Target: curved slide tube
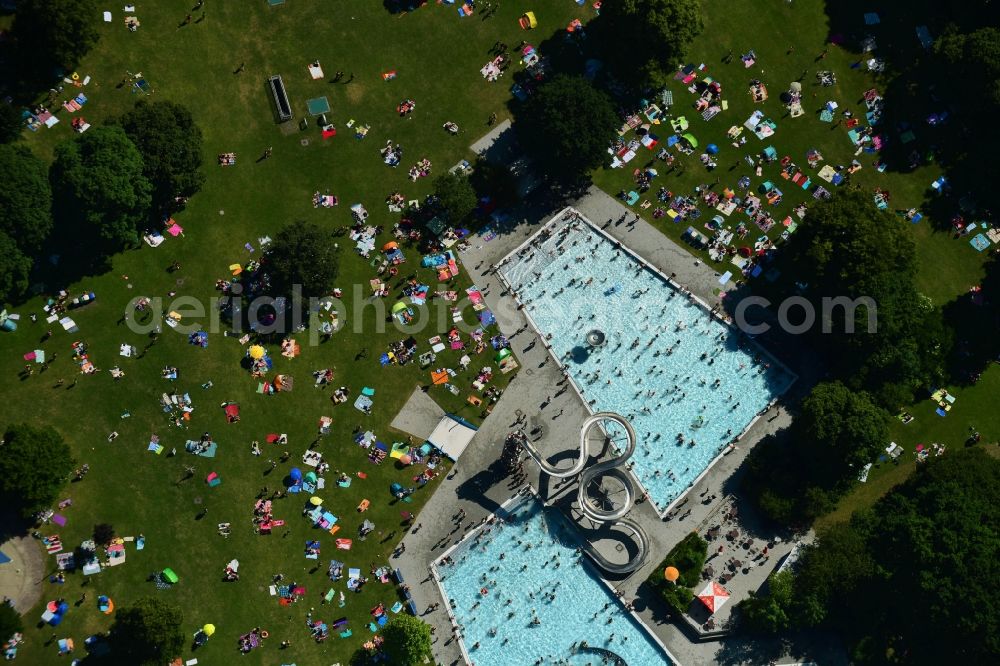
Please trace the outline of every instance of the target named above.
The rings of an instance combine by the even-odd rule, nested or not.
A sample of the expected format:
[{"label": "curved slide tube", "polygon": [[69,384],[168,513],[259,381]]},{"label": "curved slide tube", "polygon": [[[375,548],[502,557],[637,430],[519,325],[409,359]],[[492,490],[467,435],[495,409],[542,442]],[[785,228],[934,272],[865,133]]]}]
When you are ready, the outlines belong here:
[{"label": "curved slide tube", "polygon": [[609,663],[615,666],[628,666],[627,662],[621,656],[614,652],[605,648],[589,646],[580,648],[580,652],[586,652],[594,654],[606,659],[608,664]]},{"label": "curved slide tube", "polygon": [[[630,477],[620,467],[633,455],[636,445],[636,434],[630,423],[620,415],[610,412],[598,412],[587,418],[581,426],[579,445],[580,453],[575,463],[567,469],[557,467],[546,462],[530,442],[526,441],[523,445],[528,454],[546,474],[559,478],[567,478],[579,475],[578,502],[581,512],[592,521],[599,523],[609,523],[623,527],[634,534],[638,552],[625,564],[614,564],[602,556],[588,541],[583,549],[597,565],[609,573],[620,574],[629,573],[639,568],[645,560],[649,547],[647,536],[640,526],[633,521],[624,519],[634,502],[634,492]],[[611,421],[623,428],[626,434],[627,444],[622,454],[584,470],[589,453],[588,434],[593,427],[605,421]],[[618,509],[605,510],[594,507],[587,501],[586,490],[591,481],[603,476],[612,476],[622,483],[626,496],[625,502]],[[609,442],[606,434],[605,443]]]}]

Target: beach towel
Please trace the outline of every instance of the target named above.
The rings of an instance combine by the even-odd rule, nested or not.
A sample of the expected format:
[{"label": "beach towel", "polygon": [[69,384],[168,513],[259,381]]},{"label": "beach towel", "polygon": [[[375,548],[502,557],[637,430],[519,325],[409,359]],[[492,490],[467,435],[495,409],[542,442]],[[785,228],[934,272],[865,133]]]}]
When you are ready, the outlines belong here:
[{"label": "beach towel", "polygon": [[336,540],[336,545],[337,549],[346,550],[350,550],[352,545],[352,539],[347,539],[341,538]]}]

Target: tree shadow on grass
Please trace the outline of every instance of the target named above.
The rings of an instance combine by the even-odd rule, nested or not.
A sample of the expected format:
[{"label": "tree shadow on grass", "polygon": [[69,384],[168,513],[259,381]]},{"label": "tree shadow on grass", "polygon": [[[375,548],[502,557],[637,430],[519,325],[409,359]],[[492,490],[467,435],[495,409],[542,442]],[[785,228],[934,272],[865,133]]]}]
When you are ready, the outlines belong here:
[{"label": "tree shadow on grass", "polygon": [[974,384],[990,362],[997,360],[1000,349],[1000,257],[995,255],[986,266],[986,274],[979,286],[979,291],[965,293],[943,307],[944,319],[949,322],[955,331],[956,342],[952,353],[947,360],[948,383],[966,386]]},{"label": "tree shadow on grass", "polygon": [[[996,13],[996,8],[981,8],[978,3],[936,3],[926,0],[878,7],[878,23],[866,24],[866,15],[876,9],[866,0],[827,0],[825,10],[829,18],[829,41],[859,53],[864,40],[875,39],[875,51],[860,53],[856,67],[867,67],[867,61],[872,57],[886,60],[886,68],[877,86],[884,102],[880,121],[872,128],[887,141],[877,155],[863,153],[859,160],[878,158],[886,172],[909,173],[934,162],[942,169],[951,187],[942,192],[931,188],[928,180],[920,210],[937,231],[950,231],[952,218],[976,199],[969,193],[984,193],[993,189],[989,174],[980,156],[992,156],[996,133],[984,132],[977,117],[977,109],[965,107],[950,92],[956,80],[969,75],[949,68],[933,48],[923,48],[917,36],[917,28],[928,27],[935,40],[950,26],[967,33],[990,23],[986,12]],[[949,117],[946,121],[932,123],[930,118],[945,115]],[[863,125],[868,124],[863,115],[857,114]],[[969,84],[974,90],[976,82],[970,80]]]}]

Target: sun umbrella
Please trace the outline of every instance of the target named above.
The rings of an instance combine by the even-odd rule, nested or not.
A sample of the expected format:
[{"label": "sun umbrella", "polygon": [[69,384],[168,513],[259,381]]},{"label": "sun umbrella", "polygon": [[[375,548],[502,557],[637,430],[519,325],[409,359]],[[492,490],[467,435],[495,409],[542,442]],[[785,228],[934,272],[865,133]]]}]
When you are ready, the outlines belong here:
[{"label": "sun umbrella", "polygon": [[393,305],[392,311],[394,314],[404,310],[409,306],[404,302],[400,301]]},{"label": "sun umbrella", "polygon": [[675,582],[678,580],[680,573],[677,568],[672,566],[667,566],[664,571],[664,576],[667,581],[671,582]]},{"label": "sun umbrella", "polygon": [[499,362],[504,359],[511,355],[512,351],[508,348],[504,348],[499,351],[495,357],[495,361]]},{"label": "sun umbrella", "polygon": [[311,505],[315,506],[319,506],[323,504],[323,499],[317,496],[312,496],[309,501]]},{"label": "sun umbrella", "polygon": [[260,360],[265,356],[266,352],[262,346],[258,345],[254,345],[250,347],[249,352],[250,357],[255,360]]},{"label": "sun umbrella", "polygon": [[697,598],[706,606],[710,613],[714,613],[729,600],[730,596],[729,592],[721,585],[711,580],[697,595]]},{"label": "sun umbrella", "polygon": [[394,241],[391,241],[387,243],[382,247],[382,251],[386,251],[398,248],[398,244]]},{"label": "sun umbrella", "polygon": [[686,140],[691,146],[691,147],[695,148],[699,146],[697,139],[690,133],[686,133],[682,135],[682,139]]},{"label": "sun umbrella", "polygon": [[407,465],[411,464],[412,462],[412,458],[411,456],[407,454],[403,454],[399,459],[402,464]]},{"label": "sun umbrella", "polygon": [[796,81],[797,82],[794,82],[790,83],[789,89],[793,92],[801,92],[802,88],[802,87],[801,83]]},{"label": "sun umbrella", "polygon": [[720,151],[719,150],[718,146],[715,144],[709,144],[706,148],[706,152],[709,154],[716,154]]},{"label": "sun umbrella", "polygon": [[216,632],[216,627],[212,624],[205,624],[202,628],[202,632],[207,636],[211,636]]}]

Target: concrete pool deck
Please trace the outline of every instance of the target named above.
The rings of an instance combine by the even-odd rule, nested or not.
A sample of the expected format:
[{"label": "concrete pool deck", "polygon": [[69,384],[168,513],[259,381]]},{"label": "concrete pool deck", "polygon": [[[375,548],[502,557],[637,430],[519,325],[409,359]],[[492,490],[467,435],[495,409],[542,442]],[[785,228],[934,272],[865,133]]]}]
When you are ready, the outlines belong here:
[{"label": "concrete pool deck", "polygon": [[[430,564],[506,501],[520,486],[509,485],[499,462],[504,439],[520,415],[528,416],[527,432],[542,426],[536,446],[546,457],[574,455],[580,425],[589,413],[575,392],[558,388],[562,373],[495,276],[485,271],[534,233],[558,211],[535,210],[529,219],[515,220],[487,244],[475,236],[461,258],[508,338],[522,368],[454,469],[441,484],[418,517],[419,528],[405,536],[406,551],[393,562],[400,569],[421,615],[431,603],[441,603],[441,608],[422,617],[435,628],[434,655],[441,664],[458,664],[464,662],[454,636],[446,605],[430,575]],[[612,581],[628,601],[635,599],[640,586],[658,565],[668,550],[709,516],[730,492],[729,479],[742,463],[749,448],[765,435],[787,426],[791,419],[783,409],[757,421],[748,431],[738,449],[723,457],[686,495],[693,498],[703,491],[719,496],[717,503],[692,502],[690,515],[664,523],[647,502],[636,506],[629,515],[649,534],[651,552],[643,567],[623,580]],[[805,657],[826,664],[846,663],[834,644],[811,642],[790,657],[778,642],[729,637],[714,642],[693,642],[686,631],[643,602],[637,614],[681,664],[719,663],[724,664],[762,663],[774,658],[784,663],[801,662]],[[633,226],[612,224],[606,231],[631,247],[642,247],[642,256],[660,271],[670,275],[711,306],[719,302],[717,273],[691,256],[642,219]],[[571,204],[600,226],[606,219],[616,220],[624,213],[635,216],[612,198],[596,189]],[[546,499],[571,494],[572,483],[555,488],[548,479],[540,479],[536,465],[526,463],[527,481]],[[467,515],[457,524],[452,519],[462,509]],[[777,564],[777,552],[770,562]]]}]

